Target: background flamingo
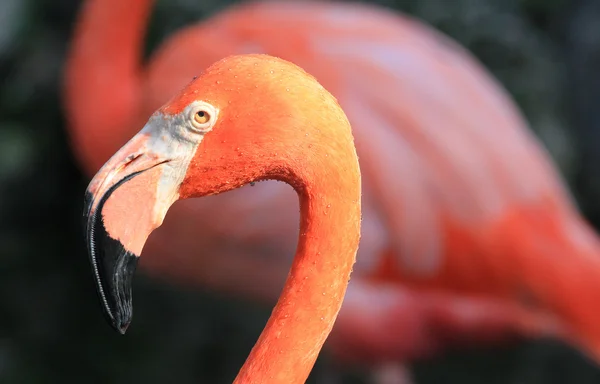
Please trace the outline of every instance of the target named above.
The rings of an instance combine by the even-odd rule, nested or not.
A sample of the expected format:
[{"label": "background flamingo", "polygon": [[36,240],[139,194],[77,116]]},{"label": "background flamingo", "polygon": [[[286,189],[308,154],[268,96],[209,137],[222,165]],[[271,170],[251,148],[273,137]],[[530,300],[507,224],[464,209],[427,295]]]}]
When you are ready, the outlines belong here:
[{"label": "background flamingo", "polygon": [[[140,64],[140,47],[151,2],[138,0],[133,8],[96,0],[86,3],[67,71],[67,102],[76,152],[87,169],[93,172],[131,133],[132,128],[210,60],[232,53],[263,51],[292,60],[313,73],[337,96],[357,129],[357,145],[365,175],[365,226],[356,273],[393,282],[399,276],[414,286],[410,293],[429,299],[417,313],[423,317],[415,323],[432,324],[418,335],[429,341],[406,339],[406,324],[393,323],[408,304],[398,286],[369,288],[363,283],[354,284],[361,293],[349,293],[348,306],[340,315],[340,337],[332,336],[339,355],[349,360],[359,349],[379,358],[405,358],[426,355],[448,341],[447,335],[462,330],[461,336],[502,338],[490,331],[544,332],[562,330],[558,322],[565,321],[567,337],[594,355],[597,344],[590,307],[572,299],[576,296],[593,303],[593,294],[565,296],[552,288],[564,284],[575,292],[586,292],[592,285],[599,267],[588,257],[597,253],[597,239],[571,205],[561,183],[544,154],[507,98],[468,55],[452,42],[415,21],[362,6],[309,3],[261,3],[235,8],[202,24],[176,33],[155,55],[145,70]],[[256,259],[293,254],[296,215],[291,191],[282,185],[267,183],[203,201],[176,205],[163,226],[151,238],[143,266],[158,273],[271,300],[282,284],[284,264],[267,260],[252,266]],[[577,262],[565,268],[560,258],[541,273],[538,264],[557,251],[577,254]],[[194,249],[211,249],[221,257],[199,258]],[[537,244],[539,235],[550,238],[556,251]],[[163,257],[172,243],[178,246],[176,259]],[[468,113],[459,113],[458,100],[468,100]],[[109,18],[116,28],[107,32],[102,27]],[[489,305],[503,315],[489,318]],[[374,330],[359,337],[366,324]],[[251,278],[260,284],[239,284]],[[474,317],[462,318],[465,313],[475,313]],[[233,211],[243,213],[232,220]]]}]

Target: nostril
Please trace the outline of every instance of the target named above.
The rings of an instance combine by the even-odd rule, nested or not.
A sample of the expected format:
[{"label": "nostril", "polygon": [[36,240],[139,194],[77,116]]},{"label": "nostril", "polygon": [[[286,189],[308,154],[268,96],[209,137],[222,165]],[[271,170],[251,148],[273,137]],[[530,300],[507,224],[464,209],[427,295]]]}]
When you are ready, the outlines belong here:
[{"label": "nostril", "polygon": [[134,162],[142,156],[142,153],[138,153],[136,154],[132,154],[128,156],[127,157],[122,165],[119,167],[118,172],[119,172],[133,164]]},{"label": "nostril", "polygon": [[131,164],[132,163],[140,157],[143,155],[140,153],[137,154],[133,154],[128,156],[126,160],[126,166]]}]

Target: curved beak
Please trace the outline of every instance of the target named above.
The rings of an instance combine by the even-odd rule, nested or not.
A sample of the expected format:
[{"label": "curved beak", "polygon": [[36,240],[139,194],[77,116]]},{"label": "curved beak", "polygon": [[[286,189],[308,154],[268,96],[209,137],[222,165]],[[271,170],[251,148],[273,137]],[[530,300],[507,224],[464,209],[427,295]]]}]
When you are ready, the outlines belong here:
[{"label": "curved beak", "polygon": [[160,226],[169,208],[179,195],[178,190],[187,170],[188,161],[182,161],[190,158],[192,154],[188,144],[169,133],[163,118],[152,118],[140,133],[129,141],[102,167],[89,184],[85,194],[84,223],[88,253],[92,267],[98,295],[105,315],[114,329],[124,334],[132,318],[132,278],[145,241],[153,230]]}]

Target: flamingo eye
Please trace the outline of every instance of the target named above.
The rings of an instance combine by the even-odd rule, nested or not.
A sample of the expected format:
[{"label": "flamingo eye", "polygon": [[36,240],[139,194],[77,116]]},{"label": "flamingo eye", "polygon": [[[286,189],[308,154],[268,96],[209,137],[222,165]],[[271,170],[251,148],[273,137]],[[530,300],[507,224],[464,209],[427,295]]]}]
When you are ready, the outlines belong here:
[{"label": "flamingo eye", "polygon": [[206,132],[212,129],[216,121],[218,110],[210,104],[203,102],[198,102],[197,104],[190,108],[190,115],[189,115],[192,127],[196,130],[202,132]]},{"label": "flamingo eye", "polygon": [[199,110],[194,116],[194,118],[195,122],[202,125],[202,124],[206,124],[210,119],[211,118],[209,112],[203,110]]}]

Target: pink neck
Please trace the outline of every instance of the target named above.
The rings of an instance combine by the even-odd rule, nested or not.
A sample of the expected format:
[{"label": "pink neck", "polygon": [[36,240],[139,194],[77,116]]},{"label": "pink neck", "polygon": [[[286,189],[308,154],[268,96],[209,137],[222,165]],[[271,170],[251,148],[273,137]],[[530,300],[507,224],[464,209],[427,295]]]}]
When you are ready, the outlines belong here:
[{"label": "pink neck", "polygon": [[122,145],[133,135],[135,128],[139,125],[138,116],[141,105],[142,45],[153,0],[89,0],[83,4],[74,33],[74,38],[66,64],[65,79],[65,106],[70,128],[74,150],[88,172],[94,172]]},{"label": "pink neck", "polygon": [[304,179],[297,183],[292,182],[299,194],[301,214],[300,236],[296,255],[286,282],[279,299],[265,328],[241,370],[234,383],[276,383],[297,384],[305,382],[334,323],[342,303],[355,259],[360,235],[360,175],[358,169],[358,161],[354,153],[354,158],[349,157],[344,170],[335,170],[319,167],[320,174],[309,180]]}]

